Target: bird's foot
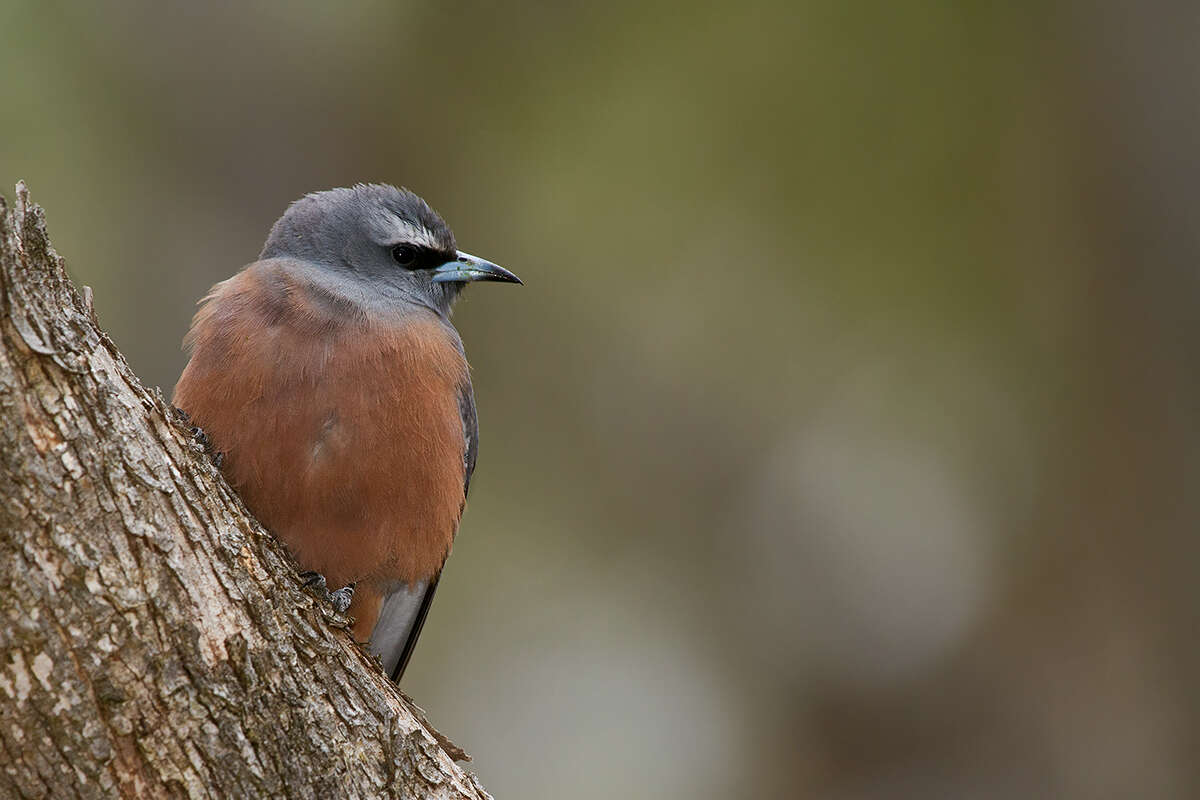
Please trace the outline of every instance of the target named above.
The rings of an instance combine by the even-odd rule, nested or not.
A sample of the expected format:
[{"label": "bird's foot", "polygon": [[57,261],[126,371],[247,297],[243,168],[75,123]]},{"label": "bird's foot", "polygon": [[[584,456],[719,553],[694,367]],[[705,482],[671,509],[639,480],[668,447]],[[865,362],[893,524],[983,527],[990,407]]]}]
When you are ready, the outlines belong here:
[{"label": "bird's foot", "polygon": [[334,609],[340,614],[345,614],[351,604],[356,585],[352,583],[328,594],[328,598]]},{"label": "bird's foot", "polygon": [[320,592],[327,592],[327,583],[325,577],[321,573],[313,571],[306,571],[299,574],[306,588],[313,588]]},{"label": "bird's foot", "polygon": [[219,470],[222,466],[224,461],[224,453],[215,450],[211,439],[201,427],[193,425],[190,417],[185,410],[173,406],[177,418],[186,428],[196,442],[201,446],[212,462]]},{"label": "bird's foot", "polygon": [[330,604],[338,614],[345,614],[351,603],[356,583],[351,583],[330,593],[325,577],[322,574],[314,571],[307,571],[300,574],[305,586],[313,590]]},{"label": "bird's foot", "polygon": [[202,447],[215,467],[219,469],[223,466],[225,453],[222,451],[216,451],[212,444],[211,440],[205,431],[198,426],[190,426],[189,429],[193,437]]}]

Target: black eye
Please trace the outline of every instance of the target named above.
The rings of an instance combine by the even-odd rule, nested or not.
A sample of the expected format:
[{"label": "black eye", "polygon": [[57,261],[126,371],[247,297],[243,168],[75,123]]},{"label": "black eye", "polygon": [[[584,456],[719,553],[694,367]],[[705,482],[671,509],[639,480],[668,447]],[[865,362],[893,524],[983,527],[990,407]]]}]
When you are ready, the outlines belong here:
[{"label": "black eye", "polygon": [[407,244],[398,244],[392,248],[391,253],[394,261],[399,265],[408,268],[412,268],[416,263],[418,256],[418,252],[416,248]]}]

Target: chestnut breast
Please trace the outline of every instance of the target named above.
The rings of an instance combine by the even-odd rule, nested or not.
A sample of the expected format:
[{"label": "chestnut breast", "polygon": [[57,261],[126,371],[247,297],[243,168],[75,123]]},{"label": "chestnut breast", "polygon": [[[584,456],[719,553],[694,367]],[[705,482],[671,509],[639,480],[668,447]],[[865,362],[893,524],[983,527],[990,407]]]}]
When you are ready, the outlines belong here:
[{"label": "chestnut breast", "polygon": [[356,581],[413,583],[436,575],[449,552],[464,504],[464,435],[458,397],[467,385],[468,369],[456,332],[432,311],[415,307],[405,313],[369,312],[356,303],[312,283],[284,260],[259,261],[214,288],[197,314],[187,340],[193,355],[177,386],[174,401],[202,427],[225,458],[222,470],[257,518],[288,545],[304,568],[322,572],[333,587]]}]

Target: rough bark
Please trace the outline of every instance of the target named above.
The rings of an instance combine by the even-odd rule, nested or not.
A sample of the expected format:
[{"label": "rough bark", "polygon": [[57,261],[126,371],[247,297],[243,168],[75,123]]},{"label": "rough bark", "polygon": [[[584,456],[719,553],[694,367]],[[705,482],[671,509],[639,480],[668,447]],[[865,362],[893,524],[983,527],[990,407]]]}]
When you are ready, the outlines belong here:
[{"label": "rough bark", "polygon": [[97,323],[89,302],[76,292],[46,236],[44,217],[19,184],[14,208],[0,199],[0,797],[356,797],[487,798],[477,780],[457,766],[403,696],[349,636],[328,604],[304,591],[288,553],[251,517],[158,392],[147,392]]}]

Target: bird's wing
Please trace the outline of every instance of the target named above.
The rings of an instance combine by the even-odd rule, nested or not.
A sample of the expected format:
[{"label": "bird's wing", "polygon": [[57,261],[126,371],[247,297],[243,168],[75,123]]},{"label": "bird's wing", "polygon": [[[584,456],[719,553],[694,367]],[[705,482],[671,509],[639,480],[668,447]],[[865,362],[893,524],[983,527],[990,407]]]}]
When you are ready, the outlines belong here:
[{"label": "bird's wing", "polygon": [[478,448],[478,422],[472,387],[468,378],[466,385],[461,388],[458,399],[464,434],[464,490],[463,494],[464,506],[468,494],[471,478],[475,467]]},{"label": "bird's wing", "polygon": [[370,638],[370,650],[380,657],[384,669],[397,683],[403,673],[421,631],[422,626],[437,585],[437,576],[427,582],[423,581],[411,586],[400,584],[384,598],[379,618]]},{"label": "bird's wing", "polygon": [[[370,640],[371,651],[380,656],[384,669],[396,683],[403,674],[419,637],[440,578],[440,572],[428,581],[409,586],[401,584],[384,598],[379,618]],[[459,392],[459,405],[464,437],[464,484],[463,491],[464,507],[477,456],[478,423],[472,387],[469,382]]]}]

